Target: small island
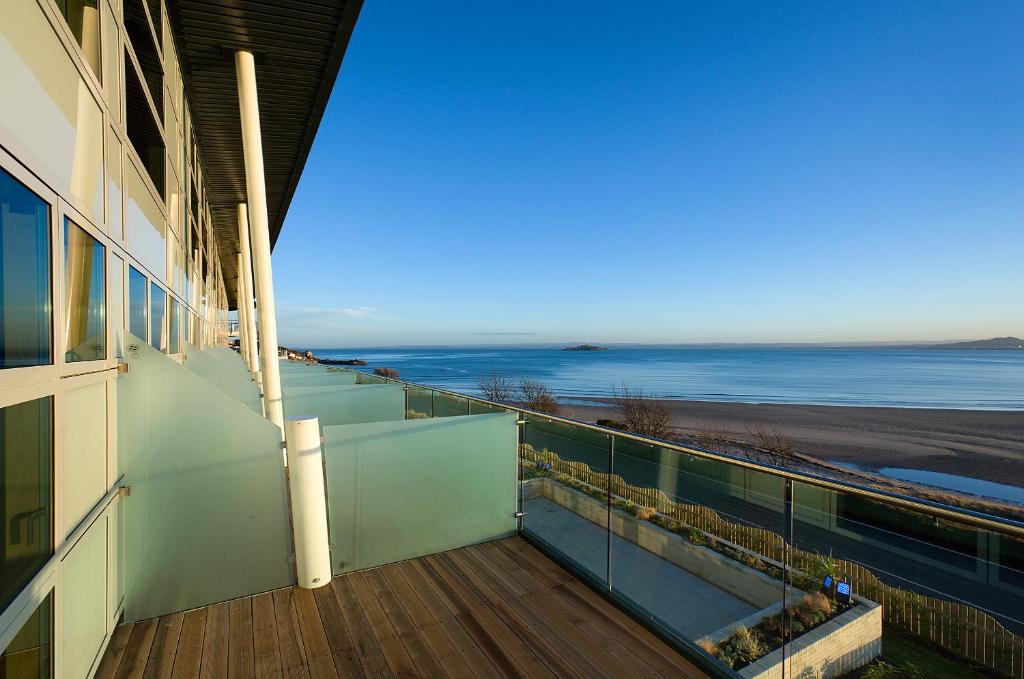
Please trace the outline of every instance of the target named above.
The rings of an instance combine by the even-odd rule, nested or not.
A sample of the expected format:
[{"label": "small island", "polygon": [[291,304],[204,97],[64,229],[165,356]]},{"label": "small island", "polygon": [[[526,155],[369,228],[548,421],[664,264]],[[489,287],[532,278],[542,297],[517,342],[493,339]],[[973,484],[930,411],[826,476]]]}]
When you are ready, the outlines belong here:
[{"label": "small island", "polygon": [[606,351],[607,348],[595,345],[589,344],[581,344],[576,346],[563,348],[563,351]]}]

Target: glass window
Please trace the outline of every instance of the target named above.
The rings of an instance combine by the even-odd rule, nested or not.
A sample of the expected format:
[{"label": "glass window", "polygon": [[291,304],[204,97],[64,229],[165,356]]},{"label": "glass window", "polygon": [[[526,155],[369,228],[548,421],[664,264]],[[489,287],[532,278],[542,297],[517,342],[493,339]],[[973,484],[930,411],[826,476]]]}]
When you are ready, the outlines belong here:
[{"label": "glass window", "polygon": [[53,636],[53,596],[52,591],[24,624],[0,656],[0,677],[9,678],[42,679],[51,679],[53,672],[52,640]]},{"label": "glass window", "polygon": [[143,340],[147,340],[148,316],[147,283],[146,276],[133,267],[129,267],[129,330],[131,334]]},{"label": "glass window", "polygon": [[159,287],[155,283],[151,283],[150,316],[150,342],[153,347],[161,351],[167,351],[168,345],[167,341],[166,326],[164,321],[166,306],[166,293]]},{"label": "glass window", "polygon": [[172,354],[181,353],[180,344],[179,340],[180,330],[181,306],[177,302],[172,302],[169,323],[168,351]]},{"label": "glass window", "polygon": [[45,563],[52,552],[51,528],[52,522],[52,463],[53,449],[52,396],[0,408],[0,490],[2,497],[0,508],[0,609],[5,608]]},{"label": "glass window", "polygon": [[[165,182],[165,148],[162,134],[154,118],[154,114],[144,93],[143,85],[131,60],[126,51],[125,56],[125,85],[126,129],[129,140],[142,162],[160,197],[165,198],[166,189]],[[158,111],[162,110],[162,101],[155,104]]]},{"label": "glass window", "polygon": [[65,362],[100,360],[106,358],[106,306],[105,247],[74,222],[66,219],[64,231],[66,298],[67,319],[65,325]]},{"label": "glass window", "polygon": [[56,0],[57,5],[81,48],[85,59],[98,79],[101,78],[100,63],[100,49],[99,10],[97,0]]},{"label": "glass window", "polygon": [[0,168],[0,369],[50,364],[52,360],[51,346],[50,251],[49,205],[5,171]]}]

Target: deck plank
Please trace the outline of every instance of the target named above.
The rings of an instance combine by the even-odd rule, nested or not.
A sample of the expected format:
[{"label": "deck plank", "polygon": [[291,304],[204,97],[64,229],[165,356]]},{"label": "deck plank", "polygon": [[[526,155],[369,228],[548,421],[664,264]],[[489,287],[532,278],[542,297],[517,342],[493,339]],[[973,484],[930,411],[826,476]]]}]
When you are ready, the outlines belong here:
[{"label": "deck plank", "polygon": [[228,679],[248,679],[255,675],[254,640],[253,632],[252,601],[250,597],[231,601],[229,605],[229,642]]},{"label": "deck plank", "polygon": [[274,608],[274,602],[272,593],[265,593],[251,597],[253,621],[253,634],[255,675],[256,679],[279,679],[282,675],[280,650]]},{"label": "deck plank", "polygon": [[96,674],[97,679],[341,679],[371,677],[449,677],[453,679],[484,677],[702,677],[692,664],[611,603],[518,536],[337,577],[328,585],[314,590],[286,588],[116,628]]},{"label": "deck plank", "polygon": [[353,636],[348,629],[343,613],[332,589],[329,585],[312,590],[320,614],[328,644],[337,670],[340,677],[350,677],[360,679],[368,676],[360,660]]},{"label": "deck plank", "polygon": [[154,619],[137,622],[132,629],[128,645],[115,674],[116,679],[142,679],[159,622]]},{"label": "deck plank", "polygon": [[294,594],[297,588],[286,588],[273,591],[274,609],[280,651],[282,674],[285,679],[309,679],[309,673],[305,657],[303,644],[294,603]]},{"label": "deck plank", "polygon": [[176,657],[178,644],[183,618],[183,613],[177,613],[159,618],[157,629],[144,675],[144,679],[171,679],[174,662]]},{"label": "deck plank", "polygon": [[300,629],[304,645],[307,665],[311,679],[339,679],[337,671],[313,592],[309,590],[298,588],[292,589]]},{"label": "deck plank", "polygon": [[117,672],[118,668],[127,648],[134,625],[129,623],[118,625],[115,629],[108,644],[107,648],[95,675],[95,679],[113,679]]},{"label": "deck plank", "polygon": [[203,644],[200,679],[223,679],[228,673],[230,618],[230,609],[228,603],[224,602],[209,607]]},{"label": "deck plank", "polygon": [[179,635],[172,675],[172,679],[195,679],[199,677],[208,611],[207,607],[186,612],[183,616],[181,629]]}]

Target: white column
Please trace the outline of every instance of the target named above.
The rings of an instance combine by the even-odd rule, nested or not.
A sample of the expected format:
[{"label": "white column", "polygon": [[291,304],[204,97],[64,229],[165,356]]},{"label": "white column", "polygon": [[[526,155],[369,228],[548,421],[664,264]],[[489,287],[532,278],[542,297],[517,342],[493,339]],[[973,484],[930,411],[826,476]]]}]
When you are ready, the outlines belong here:
[{"label": "white column", "polygon": [[243,262],[241,253],[236,253],[236,270],[238,274],[236,281],[236,299],[237,321],[239,345],[239,351],[248,370],[252,373],[252,365],[250,361],[248,341],[247,333],[248,329],[246,321],[242,275],[242,268]]},{"label": "white column", "polygon": [[261,133],[254,60],[252,53],[239,51],[235,53],[235,60],[245,165],[253,265],[257,271],[256,300],[260,322],[259,339],[263,384],[264,408],[269,420],[283,429],[283,408],[278,356],[278,344],[271,265],[271,254]]},{"label": "white column", "polygon": [[312,589],[328,584],[331,579],[331,566],[325,490],[319,425],[316,417],[290,418],[285,421],[289,487],[291,497],[292,519],[298,585],[303,588]]},{"label": "white column", "polygon": [[260,354],[257,345],[257,337],[253,306],[253,290],[252,261],[250,247],[250,231],[246,204],[240,203],[237,207],[237,216],[239,227],[239,236],[241,263],[240,268],[240,305],[244,303],[246,311],[246,335],[250,360],[250,368],[258,385],[262,383],[260,362],[259,358]]}]

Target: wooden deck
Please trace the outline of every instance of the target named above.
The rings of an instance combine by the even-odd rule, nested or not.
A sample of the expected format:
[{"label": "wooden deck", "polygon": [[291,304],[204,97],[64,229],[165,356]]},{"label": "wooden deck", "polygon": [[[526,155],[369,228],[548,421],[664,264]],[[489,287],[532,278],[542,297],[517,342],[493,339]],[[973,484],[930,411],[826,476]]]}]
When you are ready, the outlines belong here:
[{"label": "wooden deck", "polygon": [[520,538],[512,538],[333,578],[331,585],[310,591],[293,587],[118,627],[96,675],[98,679],[124,678],[141,679],[288,677],[317,678],[358,677],[704,677],[682,657]]}]

